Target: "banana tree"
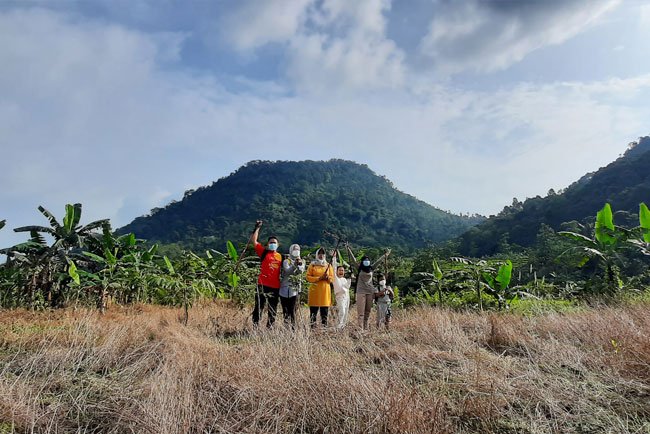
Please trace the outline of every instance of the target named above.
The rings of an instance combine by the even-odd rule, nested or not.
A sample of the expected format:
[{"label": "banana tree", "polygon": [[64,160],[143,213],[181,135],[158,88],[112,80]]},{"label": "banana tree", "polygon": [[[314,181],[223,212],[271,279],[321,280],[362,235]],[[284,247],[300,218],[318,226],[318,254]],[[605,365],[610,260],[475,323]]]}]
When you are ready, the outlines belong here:
[{"label": "banana tree", "polygon": [[506,260],[504,263],[500,264],[495,273],[487,270],[482,273],[483,278],[485,282],[485,288],[488,293],[497,299],[499,309],[503,309],[504,304],[508,304],[506,292],[511,281],[513,264],[510,260]]},{"label": "banana tree", "polygon": [[140,248],[121,257],[121,262],[122,266],[118,269],[118,278],[124,282],[122,288],[126,290],[122,298],[122,302],[129,302],[134,300],[137,302],[146,301],[148,292],[148,276],[157,272],[157,268],[154,263],[155,255],[159,245],[155,244],[148,249],[144,249]]},{"label": "banana tree", "polygon": [[571,231],[560,231],[559,234],[573,241],[574,246],[564,251],[560,256],[570,253],[579,253],[578,267],[582,267],[591,260],[596,260],[600,264],[604,271],[606,287],[607,292],[612,293],[622,288],[622,282],[618,275],[616,263],[623,263],[618,251],[629,245],[628,241],[633,235],[633,231],[614,224],[612,208],[607,202],[602,209],[597,213],[593,238]]},{"label": "banana tree", "polygon": [[639,250],[642,254],[650,256],[650,211],[645,203],[641,203],[639,211],[639,219],[640,229],[641,235],[639,239],[634,239],[628,241],[635,245]]},{"label": "banana tree", "polygon": [[471,260],[467,258],[459,257],[451,257],[452,261],[463,265],[464,271],[469,272],[470,275],[473,281],[473,285],[476,292],[480,311],[483,311],[483,306],[481,289],[487,285],[483,280],[484,275],[494,272],[495,270],[486,260]]},{"label": "banana tree", "polygon": [[[39,211],[49,222],[49,226],[40,226],[34,225],[15,228],[14,232],[29,232],[31,236],[30,241],[9,249],[13,258],[22,253],[22,265],[28,269],[30,291],[34,291],[37,287],[47,293],[46,299],[52,305],[56,304],[55,297],[60,300],[66,298],[62,291],[62,286],[76,274],[71,269],[75,256],[79,255],[86,239],[90,238],[96,229],[109,221],[107,220],[98,220],[83,226],[79,224],[81,218],[82,204],[66,205],[65,215],[61,223],[47,210],[41,206],[37,207]],[[52,244],[48,246],[45,240],[45,235],[51,236],[54,240]]]},{"label": "banana tree", "polygon": [[31,308],[35,308],[46,301],[52,303],[52,293],[57,283],[61,281],[62,272],[68,265],[70,261],[69,257],[65,253],[51,247],[47,243],[44,237],[36,231],[32,231],[29,240],[9,248],[0,250],[8,258],[4,266],[18,271],[13,275],[18,278],[17,284],[22,288],[27,302]]},{"label": "banana tree", "polygon": [[[238,253],[233,243],[227,240],[225,254],[215,250],[206,251],[207,260],[209,271],[212,281],[219,285],[229,288],[231,297],[241,308],[250,294],[250,290],[256,280],[257,273],[256,269],[259,263],[258,255],[243,256]],[[241,252],[245,253],[246,249]]]},{"label": "banana tree", "polygon": [[90,252],[83,252],[83,255],[100,265],[101,269],[96,273],[84,273],[84,275],[94,283],[99,283],[99,294],[97,306],[102,314],[107,310],[108,298],[116,291],[121,288],[121,282],[115,278],[120,263],[115,252],[111,252],[109,249],[105,249],[103,257]]},{"label": "banana tree", "polygon": [[161,302],[174,305],[182,305],[184,309],[184,317],[183,321],[186,326],[189,319],[189,309],[196,298],[212,296],[216,292],[216,288],[214,284],[207,276],[201,258],[191,252],[185,253],[178,264],[178,270],[174,266],[167,256],[163,256],[163,262],[161,266],[162,273],[150,276],[150,284],[157,289],[159,298]]},{"label": "banana tree", "polygon": [[435,290],[438,296],[438,306],[442,306],[443,302],[442,291],[442,286],[443,272],[437,261],[433,259],[431,264],[432,272],[420,272],[412,273],[416,284],[420,285],[422,293],[428,302],[433,302],[433,298],[429,293],[425,287]]},{"label": "banana tree", "polygon": [[15,232],[35,232],[52,236],[54,240],[52,248],[68,250],[78,247],[82,247],[87,237],[91,237],[93,232],[109,222],[108,219],[97,220],[83,226],[79,224],[82,212],[82,205],[79,203],[73,205],[69,204],[65,205],[66,212],[62,223],[59,223],[57,219],[48,210],[41,206],[38,207],[39,212],[49,220],[50,227],[33,225],[21,227],[14,229]]},{"label": "banana tree", "polygon": [[228,254],[228,256],[234,265],[233,270],[228,273],[228,283],[231,288],[231,292],[234,294],[237,287],[239,283],[240,278],[237,274],[237,269],[239,265],[239,256],[237,251],[232,242],[228,240],[226,245]]}]

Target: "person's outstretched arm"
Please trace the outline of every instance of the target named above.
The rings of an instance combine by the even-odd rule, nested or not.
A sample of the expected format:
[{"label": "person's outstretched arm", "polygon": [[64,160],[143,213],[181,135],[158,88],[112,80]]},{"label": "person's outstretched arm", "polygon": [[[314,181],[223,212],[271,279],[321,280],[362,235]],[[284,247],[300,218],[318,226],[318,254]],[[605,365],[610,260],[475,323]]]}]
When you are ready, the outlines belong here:
[{"label": "person's outstretched arm", "polygon": [[263,252],[264,252],[264,247],[258,242],[259,232],[262,225],[262,221],[261,220],[257,220],[255,225],[255,229],[251,235],[250,241],[254,249],[254,250],[259,257],[261,257]]}]

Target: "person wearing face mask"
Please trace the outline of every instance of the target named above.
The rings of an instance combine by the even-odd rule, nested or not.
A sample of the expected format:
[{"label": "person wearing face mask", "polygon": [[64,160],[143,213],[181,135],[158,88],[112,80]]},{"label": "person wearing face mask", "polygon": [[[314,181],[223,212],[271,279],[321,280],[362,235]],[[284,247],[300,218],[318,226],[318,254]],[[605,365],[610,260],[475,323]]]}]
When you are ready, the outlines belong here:
[{"label": "person wearing face mask", "polygon": [[278,238],[272,235],[268,238],[266,247],[258,242],[259,231],[262,225],[262,221],[258,220],[251,238],[251,243],[253,244],[256,254],[261,258],[260,273],[258,278],[255,301],[255,305],[252,316],[254,326],[258,326],[265,305],[268,300],[267,327],[271,327],[275,320],[276,311],[279,299],[280,277],[282,262],[282,258],[281,254],[277,252],[279,245]]},{"label": "person wearing face mask", "polygon": [[332,267],[327,263],[326,258],[325,249],[321,247],[316,253],[316,257],[309,265],[306,276],[307,281],[311,283],[308,296],[308,303],[310,311],[310,324],[312,328],[315,326],[318,313],[320,312],[321,321],[323,326],[327,326],[328,309],[331,304],[331,289],[330,285],[334,280],[334,272]]},{"label": "person wearing face mask", "polygon": [[290,324],[293,330],[295,327],[295,318],[296,302],[301,290],[301,275],[305,270],[305,265],[300,256],[300,246],[297,244],[292,244],[289,249],[289,256],[283,260],[282,266],[281,281],[279,294],[282,307],[284,320],[285,324]]},{"label": "person wearing face mask", "polygon": [[367,255],[363,256],[360,263],[356,262],[354,253],[347,242],[345,245],[351,265],[357,267],[356,285],[356,304],[359,328],[361,326],[364,330],[368,328],[368,323],[374,299],[378,290],[373,284],[373,269],[376,264],[390,256],[391,250],[389,249],[379,258],[373,264]]},{"label": "person wearing face mask", "polygon": [[337,251],[333,252],[332,266],[336,271],[333,283],[338,319],[338,324],[337,328],[342,329],[347,323],[350,300],[349,291],[351,284],[351,279],[345,278],[345,269],[343,265],[338,265],[337,258]]},{"label": "person wearing face mask", "polygon": [[394,293],[391,287],[387,285],[386,278],[383,276],[379,276],[379,289],[376,300],[377,306],[377,319],[376,323],[378,329],[383,324],[388,331],[391,317],[391,302],[394,296]]},{"label": "person wearing face mask", "polygon": [[362,258],[358,268],[356,291],[356,300],[358,323],[364,330],[368,328],[368,323],[375,295],[378,291],[376,287],[373,284],[373,269],[369,257],[364,255]]}]

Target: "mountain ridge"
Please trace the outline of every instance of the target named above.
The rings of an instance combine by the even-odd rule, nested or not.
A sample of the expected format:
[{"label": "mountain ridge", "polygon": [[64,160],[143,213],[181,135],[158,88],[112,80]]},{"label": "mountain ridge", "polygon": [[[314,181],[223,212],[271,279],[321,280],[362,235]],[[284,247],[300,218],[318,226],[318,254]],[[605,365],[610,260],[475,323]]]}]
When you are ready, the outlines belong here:
[{"label": "mountain ridge", "polygon": [[293,242],[309,245],[317,244],[323,241],[323,229],[343,233],[352,243],[373,247],[390,245],[405,248],[416,248],[453,238],[484,219],[482,216],[460,216],[443,211],[409,194],[397,190],[389,179],[374,172],[366,165],[339,159],[325,161],[268,161],[254,160],[208,186],[186,191],[181,201],[173,201],[164,208],[154,208],[150,215],[139,217],[117,231],[121,233],[134,232],[138,237],[165,243],[176,243],[193,248],[216,247],[228,239],[237,240],[245,239],[255,220],[259,218],[266,221],[263,235],[276,234],[284,243]]},{"label": "mountain ridge", "polygon": [[580,221],[591,218],[606,202],[610,203],[615,211],[625,211],[633,214],[638,212],[639,202],[650,202],[650,136],[639,138],[638,142],[631,142],[624,154],[606,166],[584,175],[560,193],[549,190],[549,194],[545,197],[528,198],[523,202],[514,199],[512,205],[505,207],[497,216],[492,216],[480,224],[470,229],[459,237],[459,248],[461,254],[475,257],[500,253],[507,244],[514,244],[524,247],[532,246],[542,223],[558,231],[563,223],[575,220]]}]

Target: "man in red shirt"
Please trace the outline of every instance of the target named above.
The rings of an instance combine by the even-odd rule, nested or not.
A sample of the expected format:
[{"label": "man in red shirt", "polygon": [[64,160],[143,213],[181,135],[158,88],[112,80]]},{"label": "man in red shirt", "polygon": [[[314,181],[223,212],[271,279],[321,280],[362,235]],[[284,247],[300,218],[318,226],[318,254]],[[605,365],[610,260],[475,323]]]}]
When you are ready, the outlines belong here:
[{"label": "man in red shirt", "polygon": [[271,327],[275,320],[276,311],[279,299],[280,277],[282,261],[282,255],[277,252],[279,245],[277,237],[273,236],[268,238],[266,248],[258,240],[259,231],[263,222],[259,220],[256,223],[255,230],[251,236],[251,241],[255,249],[256,254],[261,258],[261,264],[255,299],[255,305],[252,317],[254,326],[257,326],[267,301],[268,301],[268,310],[267,327]]}]

